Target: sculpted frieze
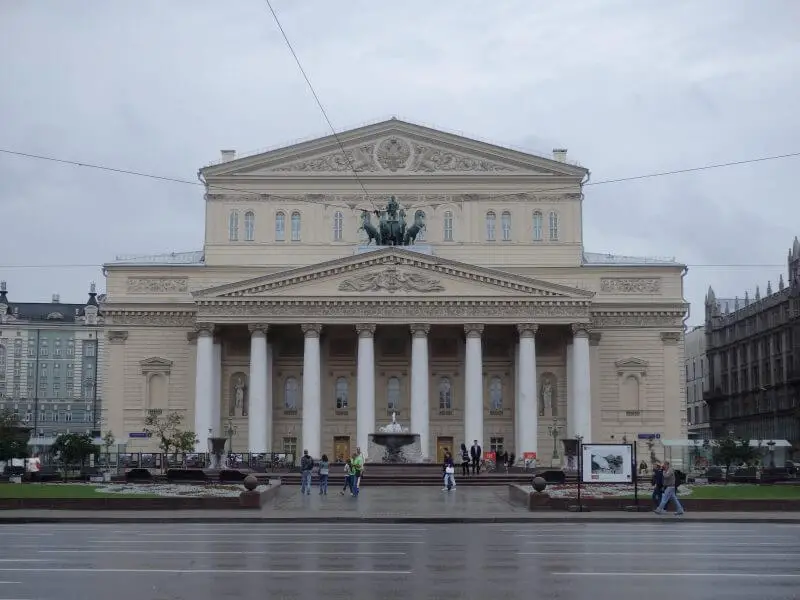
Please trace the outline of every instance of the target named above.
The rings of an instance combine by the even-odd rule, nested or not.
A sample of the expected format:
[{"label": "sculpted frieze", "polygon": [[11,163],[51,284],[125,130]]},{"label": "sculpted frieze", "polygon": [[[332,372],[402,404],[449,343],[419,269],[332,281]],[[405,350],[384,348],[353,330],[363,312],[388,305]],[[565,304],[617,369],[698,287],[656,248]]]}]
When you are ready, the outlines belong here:
[{"label": "sculpted frieze", "polygon": [[408,141],[403,138],[395,136],[391,136],[384,139],[379,142],[376,150],[376,157],[377,161],[382,168],[391,172],[406,169],[412,154],[412,148]]},{"label": "sculpted frieze", "polygon": [[251,303],[239,302],[201,305],[200,314],[205,319],[212,319],[216,316],[223,317],[250,317],[305,320],[311,318],[352,318],[357,321],[375,319],[392,319],[425,322],[436,319],[502,319],[532,321],[539,319],[559,319],[586,320],[588,316],[588,307],[577,305],[503,301],[464,301],[460,300],[424,302],[388,301],[390,302],[353,300],[354,301],[260,302]]},{"label": "sculpted frieze", "polygon": [[134,294],[165,294],[184,293],[188,292],[188,278],[143,277],[145,278],[139,278],[129,277],[127,281],[127,292]]},{"label": "sculpted frieze", "polygon": [[392,265],[383,270],[347,279],[341,282],[337,288],[341,291],[359,292],[374,291],[386,291],[393,293],[400,291],[435,292],[445,291],[439,280],[420,274],[399,270]]},{"label": "sculpted frieze", "polygon": [[112,321],[114,326],[121,326],[125,325],[136,326],[171,327],[192,327],[195,322],[194,313],[184,312],[155,311],[151,312],[138,311],[121,311],[117,312],[110,312],[105,315]]},{"label": "sculpted frieze", "polygon": [[506,165],[483,159],[472,157],[431,146],[415,143],[413,147],[415,158],[409,170],[416,172],[512,172],[518,170]]},{"label": "sculpted frieze", "polygon": [[374,144],[368,144],[344,151],[338,151],[325,155],[311,158],[304,161],[299,161],[285,165],[278,165],[268,170],[278,172],[348,172],[354,170],[360,172],[372,172],[381,170],[374,158]]},{"label": "sculpted frieze", "polygon": [[645,295],[661,293],[661,278],[652,278],[638,277],[636,278],[601,278],[601,292],[616,294],[640,294]]},{"label": "sculpted frieze", "polygon": [[647,328],[652,327],[682,327],[685,313],[681,312],[621,312],[593,314],[591,320],[592,328],[635,327]]}]

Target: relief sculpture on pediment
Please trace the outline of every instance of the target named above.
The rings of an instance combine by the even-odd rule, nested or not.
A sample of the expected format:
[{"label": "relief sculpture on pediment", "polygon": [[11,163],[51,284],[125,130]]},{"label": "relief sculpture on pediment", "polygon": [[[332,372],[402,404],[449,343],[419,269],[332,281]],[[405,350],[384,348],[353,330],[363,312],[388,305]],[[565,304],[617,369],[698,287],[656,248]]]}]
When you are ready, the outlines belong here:
[{"label": "relief sculpture on pediment", "polygon": [[415,158],[410,170],[416,172],[506,172],[516,170],[509,166],[482,159],[464,155],[438,148],[421,144],[414,144],[414,150]]},{"label": "relief sculpture on pediment", "polygon": [[295,162],[287,165],[280,165],[271,169],[272,171],[287,172],[343,172],[347,171],[368,172],[380,171],[380,168],[374,159],[374,144],[368,144],[342,152],[340,151],[302,161]]},{"label": "relief sculpture on pediment", "polygon": [[393,266],[388,266],[385,270],[366,274],[345,280],[340,283],[338,289],[342,291],[358,292],[375,291],[386,291],[393,293],[400,291],[435,292],[444,291],[444,287],[439,280],[419,274],[402,271]]}]

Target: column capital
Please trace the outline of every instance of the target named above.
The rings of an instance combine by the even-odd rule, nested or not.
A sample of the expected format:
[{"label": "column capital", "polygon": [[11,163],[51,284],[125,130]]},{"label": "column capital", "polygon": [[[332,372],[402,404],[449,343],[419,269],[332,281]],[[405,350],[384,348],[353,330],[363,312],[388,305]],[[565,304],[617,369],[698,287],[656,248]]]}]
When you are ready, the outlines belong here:
[{"label": "column capital", "polygon": [[258,323],[253,324],[249,324],[248,329],[251,334],[261,333],[265,334],[268,332],[269,326],[268,324]]},{"label": "column capital", "polygon": [[198,337],[211,337],[213,334],[216,326],[212,323],[195,323],[194,330]]},{"label": "column capital", "polygon": [[516,328],[521,338],[535,337],[538,330],[539,325],[532,323],[526,323],[522,324],[517,324]]},{"label": "column capital", "polygon": [[319,337],[321,333],[322,329],[322,324],[314,323],[305,323],[301,325],[301,329],[305,337]]},{"label": "column capital", "polygon": [[359,338],[371,338],[374,336],[376,329],[376,324],[372,323],[362,323],[357,325],[356,323],[355,328]]},{"label": "column capital", "polygon": [[464,330],[467,338],[480,338],[484,330],[484,324],[464,324]]},{"label": "column capital", "polygon": [[412,337],[418,337],[422,338],[426,337],[429,333],[430,329],[430,325],[423,323],[416,323],[409,326]]},{"label": "column capital", "polygon": [[666,345],[675,345],[679,343],[682,335],[682,333],[677,331],[671,331],[667,332],[661,332],[660,336],[662,342]]},{"label": "column capital", "polygon": [[574,337],[588,337],[589,333],[590,325],[589,323],[571,323],[571,329]]}]

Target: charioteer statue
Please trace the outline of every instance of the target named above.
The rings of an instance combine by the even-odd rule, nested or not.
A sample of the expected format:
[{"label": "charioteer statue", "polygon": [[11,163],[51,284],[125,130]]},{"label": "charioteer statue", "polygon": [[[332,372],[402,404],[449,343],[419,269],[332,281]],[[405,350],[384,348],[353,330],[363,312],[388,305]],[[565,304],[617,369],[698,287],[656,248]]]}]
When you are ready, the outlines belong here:
[{"label": "charioteer statue", "polygon": [[363,229],[368,237],[367,246],[374,241],[376,246],[405,246],[414,244],[419,233],[425,226],[423,219],[421,215],[416,216],[412,225],[407,227],[405,210],[401,208],[394,196],[391,196],[384,210],[375,209],[373,212],[378,219],[378,226],[372,225],[372,214],[366,210],[362,210],[361,221],[361,226],[359,230]]}]

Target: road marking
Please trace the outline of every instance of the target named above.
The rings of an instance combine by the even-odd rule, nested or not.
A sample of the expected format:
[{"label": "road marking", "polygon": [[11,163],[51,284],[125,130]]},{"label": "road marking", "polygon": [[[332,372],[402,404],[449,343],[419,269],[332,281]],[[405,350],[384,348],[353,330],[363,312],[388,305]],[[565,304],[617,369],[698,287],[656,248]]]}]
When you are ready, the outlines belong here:
[{"label": "road marking", "polygon": [[766,546],[776,546],[787,547],[786,543],[740,543],[726,542],[701,542],[689,540],[683,542],[663,541],[658,540],[654,541],[630,541],[624,542],[602,541],[557,541],[553,542],[529,541],[524,543],[531,545],[541,545],[545,546],[552,545],[640,545],[652,546],[655,542],[658,546],[673,545],[681,546],[685,545],[700,546],[717,546],[722,543],[726,546],[733,546],[748,547],[757,546],[761,547]]},{"label": "road marking", "polygon": [[712,577],[718,578],[725,577],[754,578],[800,578],[800,574],[771,573],[767,574],[763,573],[719,572],[696,573],[678,572],[551,572],[550,574],[556,576],[574,577],[579,576],[590,577],[594,576],[601,577],[617,577],[621,576],[636,577]]},{"label": "road marking", "polygon": [[[243,541],[234,537],[229,541],[213,539],[215,540],[88,540],[88,542],[99,545],[106,544],[183,544],[202,543],[206,542],[210,543],[226,545],[261,544],[275,545],[280,544],[327,544],[340,545],[347,544],[351,546],[361,544],[377,544],[386,545],[387,541],[385,538],[380,540],[360,540],[350,537],[344,538],[339,541],[310,539],[301,541],[295,540],[279,540],[269,541],[249,540]],[[415,541],[391,540],[392,545],[421,544],[426,544],[426,541]]]},{"label": "road marking", "polygon": [[518,552],[517,554],[521,556],[660,556],[665,559],[687,557],[697,557],[712,558],[716,560],[720,558],[744,558],[751,559],[755,557],[783,557],[792,558],[800,556],[800,553],[759,553],[755,555],[752,553],[734,553],[730,554],[726,553],[722,554],[718,553],[713,554],[705,553],[680,553],[672,555],[661,552]]},{"label": "road marking", "polygon": [[[131,534],[134,530],[137,535],[171,535],[167,531],[175,531],[186,534],[214,533],[216,531],[221,531],[230,534],[244,532],[257,534],[262,526],[264,533],[286,533],[316,531],[320,530],[320,524],[313,527],[304,526],[300,529],[284,525],[275,527],[256,524],[255,526],[238,528],[234,527],[211,527],[207,528],[199,527],[172,528],[171,526],[154,528],[150,532],[145,528],[138,527],[125,530],[117,530],[98,529],[107,533],[120,534]],[[324,525],[324,532],[368,533],[383,534],[390,531],[394,536],[396,531],[400,533],[420,533],[429,531],[424,528],[391,528],[375,527],[369,528],[332,527]]]},{"label": "road marking", "polygon": [[[337,556],[343,556],[343,552],[302,551],[298,552],[292,551],[194,551],[180,550],[178,555],[251,555],[302,556],[328,555]],[[62,550],[39,550],[38,553],[51,554],[163,554],[176,555],[176,550],[117,550],[109,549],[87,550],[76,550],[64,549]],[[406,552],[356,552],[348,551],[345,556],[407,556]],[[767,556],[762,553],[758,556]]]},{"label": "road marking", "polygon": [[0,568],[0,571],[35,572],[70,573],[152,573],[175,574],[309,574],[342,575],[346,576],[355,575],[410,575],[413,571],[389,570],[308,570],[274,569],[177,569],[127,568],[54,568],[32,568],[10,569]]},{"label": "road marking", "polygon": [[[239,540],[243,538],[253,538],[285,537],[302,538],[307,537],[316,539],[329,537],[330,538],[345,538],[352,541],[367,537],[386,539],[386,533],[355,534],[347,533],[241,533],[234,534],[226,533],[143,533],[136,531],[136,537],[160,537],[177,538],[181,537],[186,538],[195,538],[199,537],[216,539],[221,538],[227,538]],[[391,536],[393,540],[400,538],[414,538],[419,539],[419,535],[405,535],[393,533]],[[327,532],[327,528],[322,530]]]}]

